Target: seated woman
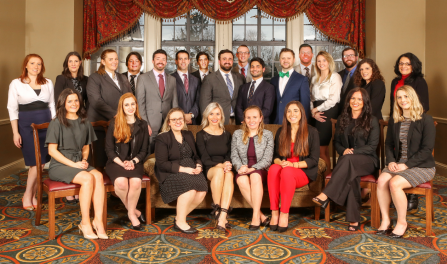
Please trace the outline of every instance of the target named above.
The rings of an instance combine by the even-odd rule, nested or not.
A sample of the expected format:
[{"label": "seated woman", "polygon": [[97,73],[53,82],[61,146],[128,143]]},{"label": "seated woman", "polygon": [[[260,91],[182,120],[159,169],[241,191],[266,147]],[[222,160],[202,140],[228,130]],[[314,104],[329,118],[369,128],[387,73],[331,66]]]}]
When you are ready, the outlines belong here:
[{"label": "seated woman", "polygon": [[156,159],[155,168],[155,174],[159,182],[161,196],[164,203],[170,203],[177,200],[177,214],[174,220],[174,230],[190,234],[198,232],[195,228],[191,227],[186,221],[186,216],[202,202],[208,190],[207,182],[202,170],[202,163],[196,151],[194,137],[191,131],[187,131],[185,120],[185,114],[181,108],[172,108],[168,113],[163,125],[161,132],[155,139],[155,155]]},{"label": "seated woman", "polygon": [[379,166],[379,160],[376,153],[377,146],[379,142],[380,132],[379,123],[376,117],[372,116],[372,109],[369,96],[366,90],[362,88],[355,88],[348,93],[343,112],[337,121],[335,135],[334,137],[336,150],[339,155],[338,161],[332,173],[332,177],[322,193],[312,200],[325,209],[330,200],[341,206],[346,205],[346,221],[351,223],[348,228],[348,231],[355,231],[359,230],[361,200],[360,195],[360,177],[373,174]]},{"label": "seated woman", "polygon": [[265,184],[267,179],[267,169],[271,164],[274,148],[273,133],[264,129],[263,117],[261,110],[258,106],[250,106],[244,112],[244,121],[242,124],[242,129],[236,130],[233,135],[231,150],[231,158],[233,165],[237,172],[236,181],[243,196],[248,203],[253,209],[252,221],[249,230],[258,230],[261,226],[267,226],[270,221],[260,210],[263,196],[263,184]]},{"label": "seated woman", "polygon": [[[308,184],[310,180],[315,181],[317,177],[320,147],[318,131],[313,127],[307,124],[307,120],[304,108],[299,101],[292,101],[287,104],[284,114],[282,127],[278,129],[275,139],[274,164],[270,166],[268,173],[268,186],[270,201],[270,205],[272,212],[272,218],[270,222],[270,229],[273,231],[285,232],[288,228],[288,219],[290,206],[296,189]],[[281,213],[279,213],[280,196],[281,198]]]},{"label": "seated woman", "polygon": [[138,109],[138,105],[135,96],[131,93],[127,93],[120,97],[117,114],[110,122],[109,128],[107,132],[105,146],[108,159],[105,170],[115,187],[115,193],[122,201],[128,211],[128,216],[134,230],[141,230],[141,222],[145,223],[146,221],[142,213],[136,209],[141,191],[141,183],[144,172],[144,158],[146,157],[149,137],[148,126],[147,122],[141,119]]},{"label": "seated woman", "polygon": [[202,124],[203,130],[197,133],[196,138],[198,151],[204,166],[204,173],[211,182],[210,186],[212,194],[213,202],[212,206],[213,208],[212,215],[217,220],[216,228],[223,231],[227,228],[232,228],[226,219],[230,209],[230,205],[234,189],[233,176],[231,158],[231,134],[224,130],[224,115],[221,107],[218,103],[214,102],[208,105],[203,113]]},{"label": "seated woman", "polygon": [[386,234],[391,228],[391,222],[389,213],[389,209],[391,198],[395,206],[398,219],[390,237],[397,238],[401,238],[406,231],[407,227],[406,217],[407,203],[407,198],[403,189],[411,188],[432,180],[435,174],[435,161],[432,155],[435,142],[435,128],[433,120],[431,116],[424,113],[424,109],[414,89],[408,85],[404,85],[397,89],[394,107],[393,116],[390,117],[385,145],[387,167],[382,172],[378,180],[377,192],[379,205],[382,216],[381,224],[376,234]]},{"label": "seated woman", "polygon": [[[68,87],[61,94],[57,103],[56,112],[56,118],[52,120],[47,131],[46,141],[46,145],[52,158],[49,169],[49,177],[51,180],[77,184],[81,185],[79,196],[82,219],[79,228],[87,239],[108,239],[102,222],[103,214],[104,190],[103,175],[97,170],[88,164],[87,159],[89,155],[89,145],[97,139],[92,126],[87,117],[86,111],[82,106],[83,104],[82,99],[78,93]],[[94,210],[94,219],[92,224],[90,222],[90,204],[93,202]],[[92,226],[96,231],[96,236],[92,229]]]}]

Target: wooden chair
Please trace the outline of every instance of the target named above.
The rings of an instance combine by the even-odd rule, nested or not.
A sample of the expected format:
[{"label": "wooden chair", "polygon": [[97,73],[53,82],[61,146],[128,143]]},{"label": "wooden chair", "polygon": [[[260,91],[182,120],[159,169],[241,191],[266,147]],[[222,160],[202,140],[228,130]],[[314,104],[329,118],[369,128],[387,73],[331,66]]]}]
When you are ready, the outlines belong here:
[{"label": "wooden chair", "polygon": [[42,164],[40,150],[40,144],[39,139],[38,130],[47,129],[50,123],[36,124],[33,123],[31,126],[33,130],[34,145],[35,151],[36,162],[37,172],[37,198],[38,202],[36,212],[35,223],[36,227],[40,225],[42,206],[42,191],[46,192],[48,196],[48,216],[49,240],[55,239],[55,199],[70,196],[78,195],[81,186],[77,184],[67,184],[62,182],[54,181],[47,179],[42,182]]},{"label": "wooden chair", "polygon": [[[405,189],[404,188],[404,192],[408,194],[425,195],[426,197],[426,236],[430,236],[432,232],[432,222],[434,218],[433,194],[433,180],[430,181],[419,185],[413,188]],[[387,121],[380,120],[381,136],[380,141],[382,158],[381,167],[382,170],[385,166],[385,151],[384,128],[389,125]],[[435,127],[437,126],[436,120],[434,123]],[[379,212],[379,220],[380,218],[380,210]],[[434,149],[432,154],[434,155]]]},{"label": "wooden chair", "polygon": [[[378,205],[377,196],[377,178],[379,173],[378,172],[373,175],[362,176],[360,184],[361,188],[367,188],[371,190],[371,226],[377,229],[380,225],[380,210]],[[336,165],[336,152],[334,139],[335,131],[335,127],[337,120],[331,118],[332,126],[332,149],[331,153],[332,159],[332,165],[334,169]],[[325,210],[325,221],[330,223],[330,202]],[[332,174],[326,176],[325,183],[325,187],[331,178]],[[378,156],[380,153],[380,143],[376,149]]]},{"label": "wooden chair", "polygon": [[[142,184],[141,188],[146,188],[146,215],[145,213],[147,224],[152,224],[151,212],[152,213],[151,209],[150,188],[150,179],[147,175],[143,175]],[[103,178],[105,190],[104,201],[104,205],[103,222],[105,228],[107,225],[107,192],[114,192],[114,186],[109,177],[101,167],[100,169],[103,174]],[[109,121],[98,121],[96,122],[91,122],[93,127],[103,127],[107,135],[107,130],[109,125]],[[92,159],[94,166],[95,164],[94,155],[92,155]],[[143,160],[139,162],[144,162]]]}]

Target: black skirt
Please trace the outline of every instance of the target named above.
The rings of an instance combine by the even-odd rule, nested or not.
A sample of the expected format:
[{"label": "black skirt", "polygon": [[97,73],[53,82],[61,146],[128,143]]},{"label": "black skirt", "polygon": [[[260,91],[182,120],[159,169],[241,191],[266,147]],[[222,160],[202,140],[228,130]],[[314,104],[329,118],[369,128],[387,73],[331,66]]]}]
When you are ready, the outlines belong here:
[{"label": "black skirt", "polygon": [[[313,118],[311,118],[311,125],[312,125],[319,131],[320,146],[328,146],[331,140],[332,136],[332,125],[331,118],[333,119],[337,119],[338,117],[338,109],[339,105],[338,102],[335,106],[325,111],[322,111],[325,113],[322,115],[326,117],[325,122],[320,122]],[[314,101],[313,104],[314,108],[317,107],[325,102],[326,101]]]},{"label": "black skirt", "polygon": [[142,179],[142,177],[144,173],[144,162],[140,162],[136,164],[134,170],[126,170],[115,162],[111,162],[106,165],[105,170],[110,179],[113,183],[113,185],[115,181],[118,177],[133,178],[137,178]]}]

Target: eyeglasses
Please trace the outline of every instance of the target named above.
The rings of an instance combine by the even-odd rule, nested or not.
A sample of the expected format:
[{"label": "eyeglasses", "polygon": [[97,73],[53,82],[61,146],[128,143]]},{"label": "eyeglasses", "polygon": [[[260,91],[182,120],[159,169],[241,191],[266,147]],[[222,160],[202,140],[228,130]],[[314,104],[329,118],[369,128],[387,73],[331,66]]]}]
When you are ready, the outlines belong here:
[{"label": "eyeglasses", "polygon": [[311,52],[300,52],[301,55],[307,55],[309,56],[313,53]]},{"label": "eyeglasses", "polygon": [[238,54],[243,55],[248,55],[251,53],[249,52],[237,52]]},{"label": "eyeglasses", "polygon": [[184,119],[182,118],[179,118],[175,119],[168,119],[172,122],[175,123],[179,122],[183,122]]},{"label": "eyeglasses", "polygon": [[345,59],[353,57],[355,57],[355,54],[347,54],[349,55],[344,55],[343,58]]},{"label": "eyeglasses", "polygon": [[401,63],[403,62],[399,63],[399,66],[411,66],[411,63]]}]

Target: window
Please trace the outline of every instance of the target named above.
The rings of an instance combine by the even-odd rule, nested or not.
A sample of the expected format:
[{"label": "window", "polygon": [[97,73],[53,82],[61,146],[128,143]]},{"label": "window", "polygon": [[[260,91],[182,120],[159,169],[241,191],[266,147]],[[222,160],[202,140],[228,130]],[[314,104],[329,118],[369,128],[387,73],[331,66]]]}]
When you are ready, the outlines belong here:
[{"label": "window", "polygon": [[[262,12],[256,6],[238,20],[233,22],[233,51],[236,55],[237,49],[240,45],[248,45],[250,52],[250,59],[254,57],[260,57],[266,62],[266,69],[264,73],[264,78],[269,80],[270,79],[277,74],[281,67],[279,63],[279,53],[282,48],[286,47],[286,21],[277,21],[262,14]],[[237,58],[235,57],[234,66],[237,66]]]},{"label": "window", "polygon": [[145,70],[144,69],[144,31],[144,13],[138,21],[137,24],[128,35],[124,36],[121,40],[110,43],[105,46],[101,47],[98,51],[91,55],[91,70],[90,74],[96,72],[100,65],[101,59],[100,57],[103,50],[108,49],[112,49],[116,51],[119,59],[119,63],[117,71],[120,73],[127,72],[126,58],[129,53],[134,51],[139,52],[143,59],[141,71]]},{"label": "window", "polygon": [[331,54],[334,60],[337,72],[345,68],[342,61],[342,51],[348,46],[334,42],[329,40],[329,38],[316,29],[310,21],[306,15],[304,17],[304,43],[308,44],[312,46],[314,55],[313,62],[315,62],[315,58],[318,53],[323,50]]},{"label": "window", "polygon": [[214,58],[215,34],[215,22],[207,18],[197,10],[192,10],[186,14],[175,19],[175,21],[162,21],[162,48],[168,53],[168,63],[165,70],[169,74],[174,72],[176,70],[175,57],[176,52],[180,50],[187,50],[190,54],[191,64],[190,62],[189,70],[191,73],[199,69],[195,58],[198,52],[203,51],[209,54],[210,60],[209,68],[212,70]]}]

